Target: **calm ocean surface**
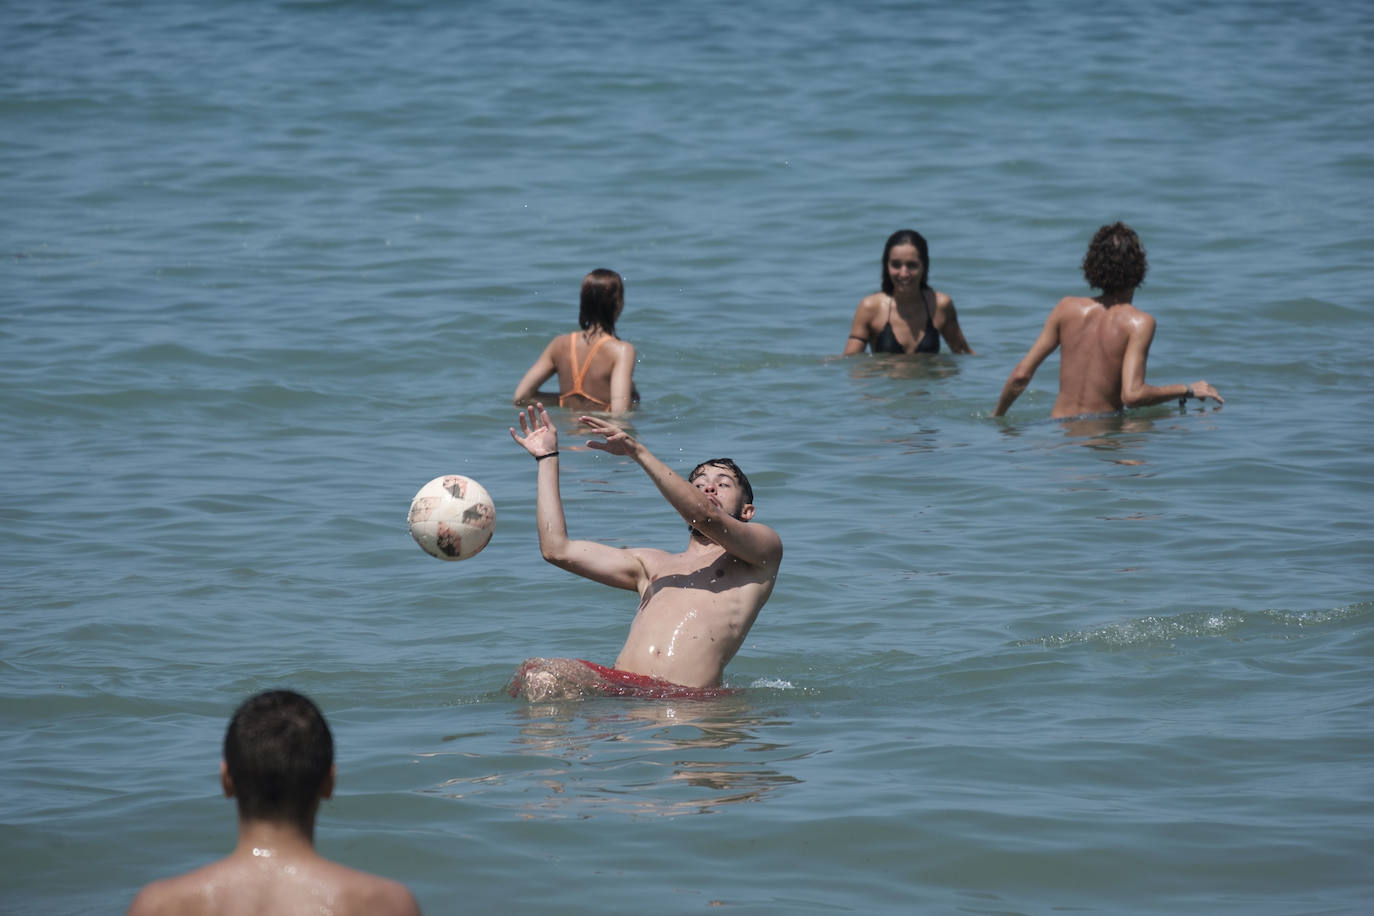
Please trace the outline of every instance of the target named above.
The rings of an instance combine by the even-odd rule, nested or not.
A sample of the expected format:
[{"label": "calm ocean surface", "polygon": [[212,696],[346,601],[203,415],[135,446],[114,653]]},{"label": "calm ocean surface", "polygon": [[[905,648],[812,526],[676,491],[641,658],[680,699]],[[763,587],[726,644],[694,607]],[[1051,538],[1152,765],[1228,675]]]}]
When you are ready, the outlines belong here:
[{"label": "calm ocean surface", "polygon": [[[1374,10],[1368,3],[781,3],[95,2],[0,2],[0,514],[0,856],[2,913],[120,913],[142,883],[205,863],[233,847],[234,807],[216,794],[220,739],[233,706],[257,689],[291,686],[316,698],[334,726],[341,780],[316,836],[325,855],[408,883],[428,913],[1359,913],[1374,895],[1374,324]],[[534,466],[508,438],[513,385],[550,336],[574,327],[580,277],[604,265],[627,278],[622,334],[639,348],[637,435],[678,469],[726,453],[752,475],[760,519],[781,532],[787,551],[776,592],[726,676],[743,694],[721,701],[524,704],[501,691],[520,659],[536,654],[614,660],[636,600],[545,565],[533,529]],[[1095,227],[1119,218],[1140,231],[1153,267],[1136,301],[1159,319],[1149,379],[1214,383],[1226,406],[1157,407],[1083,425],[1048,422],[1059,360],[1050,359],[1007,419],[989,417],[1003,381],[1060,295],[1085,293],[1078,264]],[[933,285],[953,296],[975,357],[838,359],[856,302],[877,287],[882,241],[907,225],[930,238]],[[566,504],[574,536],[679,549],[685,528],[633,464],[583,450],[562,413]],[[410,541],[404,519],[413,492],[441,472],[472,475],[494,495],[499,529],[485,553],[460,565],[431,560]]]}]

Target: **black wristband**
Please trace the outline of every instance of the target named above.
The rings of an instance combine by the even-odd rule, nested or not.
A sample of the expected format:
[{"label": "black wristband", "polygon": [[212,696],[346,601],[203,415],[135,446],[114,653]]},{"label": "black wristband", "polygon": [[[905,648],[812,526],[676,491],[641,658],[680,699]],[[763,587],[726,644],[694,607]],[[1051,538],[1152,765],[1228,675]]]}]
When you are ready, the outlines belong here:
[{"label": "black wristband", "polygon": [[553,451],[542,455],[534,456],[536,461],[537,462],[547,458],[559,456],[559,450],[555,450]]},{"label": "black wristband", "polygon": [[1179,399],[1179,406],[1184,406],[1187,400],[1196,398],[1193,387],[1188,385],[1184,394]]}]

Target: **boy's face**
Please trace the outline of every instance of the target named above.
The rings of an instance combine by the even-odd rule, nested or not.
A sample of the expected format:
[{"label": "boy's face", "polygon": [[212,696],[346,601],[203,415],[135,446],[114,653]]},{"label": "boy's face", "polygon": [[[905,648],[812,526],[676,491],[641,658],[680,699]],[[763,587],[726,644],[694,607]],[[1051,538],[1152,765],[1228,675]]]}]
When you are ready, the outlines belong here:
[{"label": "boy's face", "polygon": [[746,496],[740,482],[732,470],[721,465],[707,464],[697,470],[690,482],[705,494],[717,506],[733,518],[747,521],[753,514],[753,505],[745,502]]}]

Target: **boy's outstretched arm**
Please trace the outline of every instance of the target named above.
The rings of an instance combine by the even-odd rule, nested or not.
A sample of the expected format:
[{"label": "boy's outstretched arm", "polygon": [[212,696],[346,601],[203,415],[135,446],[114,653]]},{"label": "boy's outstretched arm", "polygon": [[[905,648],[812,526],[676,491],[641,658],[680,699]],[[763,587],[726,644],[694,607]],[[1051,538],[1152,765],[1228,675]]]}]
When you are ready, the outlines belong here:
[{"label": "boy's outstretched arm", "polygon": [[560,493],[557,432],[542,403],[530,406],[518,415],[522,434],[510,428],[511,438],[533,457],[538,465],[536,515],[536,522],[541,553],[545,560],[573,573],[610,586],[639,592],[647,582],[647,575],[642,564],[631,551],[584,540],[569,539]]},{"label": "boy's outstretched arm", "polygon": [[735,518],[711,501],[702,490],[676,473],[619,426],[597,417],[585,416],[579,420],[604,438],[604,442],[588,441],[588,447],[631,458],[642,467],[670,504],[694,530],[745,562],[757,566],[779,562],[782,554],[782,540],[773,529],[765,525],[747,523],[755,511],[752,503],[742,507],[741,518]]}]

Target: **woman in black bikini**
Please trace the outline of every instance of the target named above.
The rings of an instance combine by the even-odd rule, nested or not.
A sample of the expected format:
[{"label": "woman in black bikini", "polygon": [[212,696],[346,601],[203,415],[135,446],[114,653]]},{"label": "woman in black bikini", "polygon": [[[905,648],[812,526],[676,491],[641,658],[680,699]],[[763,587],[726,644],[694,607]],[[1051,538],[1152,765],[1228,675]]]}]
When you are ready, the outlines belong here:
[{"label": "woman in black bikini", "polygon": [[864,298],[857,307],[843,355],[861,353],[868,347],[873,353],[938,353],[942,335],[953,353],[974,354],[962,333],[951,297],[928,286],[929,257],[927,242],[917,231],[904,228],[890,236],[885,246],[882,261],[882,290]]}]

